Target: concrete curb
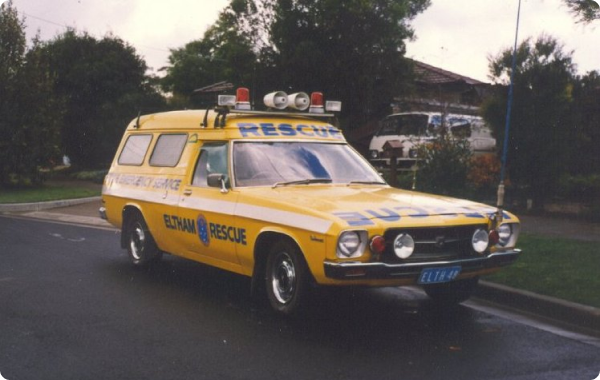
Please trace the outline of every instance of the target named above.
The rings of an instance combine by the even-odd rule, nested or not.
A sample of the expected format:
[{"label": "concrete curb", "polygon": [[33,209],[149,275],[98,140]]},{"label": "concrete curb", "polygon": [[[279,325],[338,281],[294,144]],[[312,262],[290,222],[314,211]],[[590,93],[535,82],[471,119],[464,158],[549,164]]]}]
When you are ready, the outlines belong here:
[{"label": "concrete curb", "polygon": [[31,203],[2,204],[0,204],[0,213],[16,212],[20,212],[39,211],[54,208],[71,206],[91,202],[98,201],[102,200],[100,196],[91,197],[75,199],[59,200],[43,202]]},{"label": "concrete curb", "polygon": [[40,211],[33,211],[20,214],[20,216],[34,219],[45,220],[50,220],[56,222],[62,222],[76,225],[87,226],[91,226],[107,228],[118,230],[106,221],[97,216],[96,217],[86,216],[73,215],[50,212]]},{"label": "concrete curb", "polygon": [[534,315],[575,329],[584,333],[600,336],[600,309],[535,293],[485,281],[480,281],[479,285],[473,297],[475,297]]}]

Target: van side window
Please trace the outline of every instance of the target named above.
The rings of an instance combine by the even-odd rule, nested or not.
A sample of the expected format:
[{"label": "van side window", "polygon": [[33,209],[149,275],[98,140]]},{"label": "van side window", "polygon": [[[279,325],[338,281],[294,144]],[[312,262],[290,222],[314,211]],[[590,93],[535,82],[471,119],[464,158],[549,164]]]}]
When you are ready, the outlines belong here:
[{"label": "van side window", "polygon": [[228,144],[222,142],[207,143],[202,146],[194,172],[192,183],[193,186],[208,187],[207,180],[209,176],[207,175],[217,173],[226,175],[226,183],[229,183],[229,176],[227,155],[228,151]]},{"label": "van side window", "polygon": [[177,165],[187,141],[187,134],[165,134],[160,136],[159,136],[150,159],[150,165],[154,166],[173,167]]},{"label": "van side window", "polygon": [[152,138],[152,135],[130,135],[127,140],[119,156],[118,161],[118,165],[133,165],[137,166],[142,165]]}]

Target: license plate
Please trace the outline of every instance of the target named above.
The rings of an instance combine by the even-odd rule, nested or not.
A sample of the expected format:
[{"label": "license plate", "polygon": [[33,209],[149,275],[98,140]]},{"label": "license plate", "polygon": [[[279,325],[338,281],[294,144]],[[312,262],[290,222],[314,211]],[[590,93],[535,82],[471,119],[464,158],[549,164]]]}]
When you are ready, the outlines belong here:
[{"label": "license plate", "polygon": [[424,269],[421,273],[418,282],[420,284],[428,284],[441,283],[448,282],[453,280],[460,274],[461,270],[461,266],[452,266],[454,267],[430,268]]}]

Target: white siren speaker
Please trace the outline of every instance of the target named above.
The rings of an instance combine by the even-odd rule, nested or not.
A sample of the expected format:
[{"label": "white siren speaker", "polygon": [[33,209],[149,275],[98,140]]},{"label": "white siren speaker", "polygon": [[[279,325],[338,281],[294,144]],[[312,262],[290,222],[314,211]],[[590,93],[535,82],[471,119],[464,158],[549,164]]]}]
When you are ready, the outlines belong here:
[{"label": "white siren speaker", "polygon": [[278,109],[280,110],[286,108],[288,105],[288,97],[286,93],[281,91],[276,91],[278,92],[274,92],[267,94],[264,98],[264,102],[267,107]]},{"label": "white siren speaker", "polygon": [[289,107],[302,111],[306,110],[310,105],[310,100],[308,94],[307,94],[303,92],[299,92],[288,96],[288,99]]}]

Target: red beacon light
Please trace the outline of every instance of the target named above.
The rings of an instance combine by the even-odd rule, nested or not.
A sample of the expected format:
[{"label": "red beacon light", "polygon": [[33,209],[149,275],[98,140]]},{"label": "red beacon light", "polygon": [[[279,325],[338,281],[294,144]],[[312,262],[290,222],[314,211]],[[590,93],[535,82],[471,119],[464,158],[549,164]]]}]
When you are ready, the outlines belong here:
[{"label": "red beacon light", "polygon": [[324,104],[323,93],[321,92],[313,92],[311,95],[311,102],[309,110],[310,113],[316,113],[320,114],[324,113]]},{"label": "red beacon light", "polygon": [[250,100],[249,89],[247,88],[242,87],[238,88],[236,92],[236,96],[235,109],[240,110],[251,110]]}]

